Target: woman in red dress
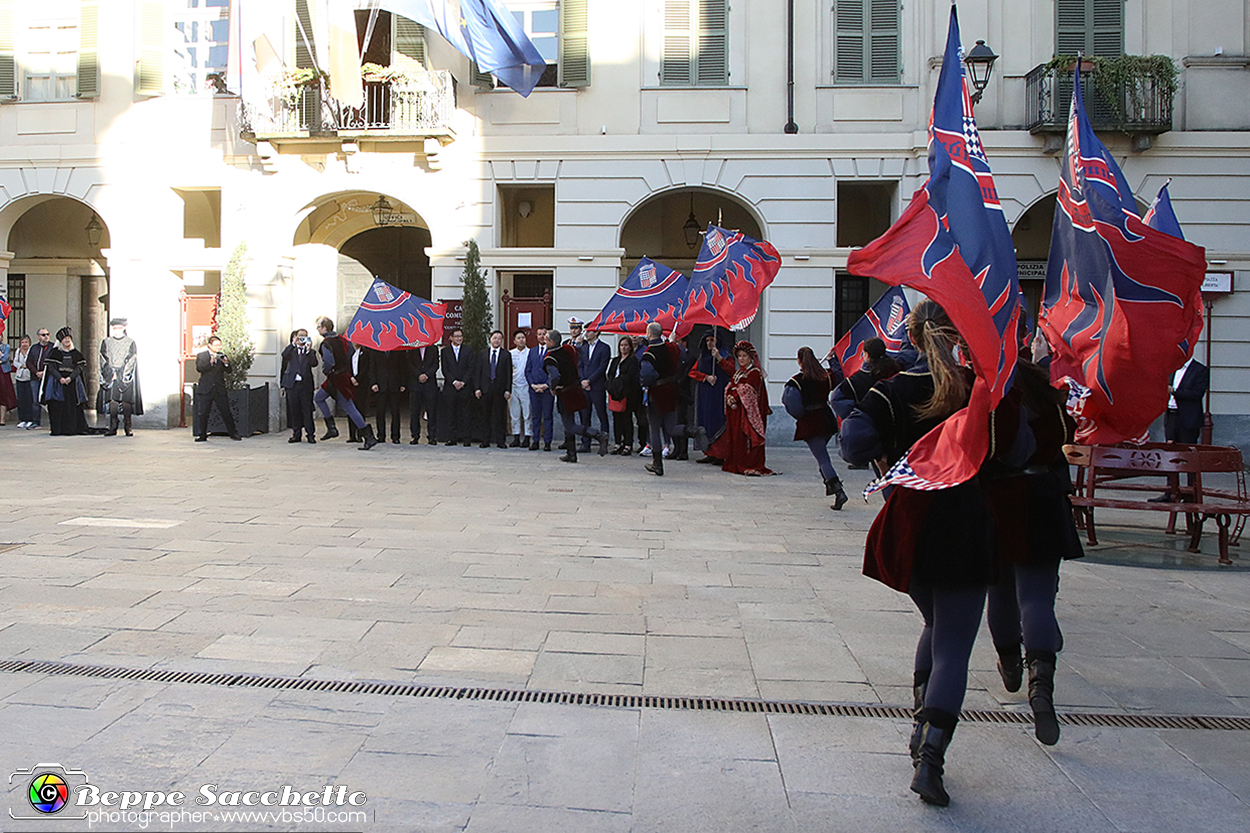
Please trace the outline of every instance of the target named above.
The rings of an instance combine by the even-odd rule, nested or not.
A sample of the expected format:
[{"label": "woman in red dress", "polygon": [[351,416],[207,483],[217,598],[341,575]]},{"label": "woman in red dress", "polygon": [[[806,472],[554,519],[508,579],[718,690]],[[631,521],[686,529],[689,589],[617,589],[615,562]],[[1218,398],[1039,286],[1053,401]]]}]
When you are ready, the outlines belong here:
[{"label": "woman in red dress", "polygon": [[723,433],[707,450],[707,455],[723,460],[722,469],[728,472],[754,476],[775,474],[765,466],[765,449],[766,417],[771,414],[761,366],[755,348],[746,340],[737,343],[733,350],[736,366],[728,359],[721,360],[720,365],[732,376],[725,390],[726,427]]}]

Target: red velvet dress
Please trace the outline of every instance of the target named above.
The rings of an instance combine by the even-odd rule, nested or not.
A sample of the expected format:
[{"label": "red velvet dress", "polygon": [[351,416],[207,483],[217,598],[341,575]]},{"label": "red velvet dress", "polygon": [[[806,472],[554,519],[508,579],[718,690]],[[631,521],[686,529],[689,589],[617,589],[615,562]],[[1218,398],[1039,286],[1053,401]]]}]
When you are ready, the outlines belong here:
[{"label": "red velvet dress", "polygon": [[[766,418],[771,412],[762,374],[756,366],[746,370],[736,369],[725,390],[726,427],[723,433],[707,450],[708,455],[723,460],[722,469],[727,472],[758,476],[775,474],[765,465],[765,446]],[[727,364],[731,360],[724,360],[721,364]]]}]

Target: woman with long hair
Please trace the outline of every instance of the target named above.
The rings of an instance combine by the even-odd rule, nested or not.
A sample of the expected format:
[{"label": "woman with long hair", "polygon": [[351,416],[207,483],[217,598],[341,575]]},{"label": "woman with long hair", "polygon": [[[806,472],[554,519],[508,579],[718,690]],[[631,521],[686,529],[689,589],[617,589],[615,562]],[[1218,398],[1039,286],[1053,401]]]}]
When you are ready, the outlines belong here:
[{"label": "woman with long hair", "polygon": [[[868,533],[863,573],[911,596],[924,621],[915,655],[913,683],[916,711],[910,748],[915,768],[911,789],[928,803],[944,806],[951,800],[942,783],[945,755],[964,700],[970,656],[980,623],[988,586],[994,581],[993,520],[978,477],[954,487],[933,492],[894,487]],[[953,353],[961,338],[946,313],[935,303],[927,299],[915,307],[908,319],[908,333],[921,354],[917,365],[877,384],[842,423],[842,457],[852,464],[876,461],[887,471],[922,436],[967,404],[973,373],[957,364]]]},{"label": "woman with long hair", "polygon": [[633,338],[623,334],[618,341],[618,355],[610,361],[606,374],[606,384],[616,444],[611,453],[615,455],[631,455],[636,421],[640,440],[642,440],[644,423],[642,417],[643,399],[639,373],[639,361],[635,354]]},{"label": "woman with long hair", "polygon": [[734,361],[722,359],[719,366],[733,373],[725,389],[726,429],[719,438],[707,448],[707,456],[722,459],[722,470],[751,476],[759,476],[775,474],[765,464],[766,417],[771,414],[762,370],[756,350],[749,341],[741,340],[733,347]]},{"label": "woman with long hair", "polygon": [[885,343],[879,336],[865,340],[861,348],[863,359],[860,369],[837,385],[833,395],[832,408],[840,419],[845,419],[855,405],[865,397],[874,384],[884,379],[892,377],[902,369],[900,363],[887,352]]},{"label": "woman with long hair", "polygon": [[849,499],[830,459],[827,445],[837,431],[837,423],[829,403],[832,381],[832,376],[820,363],[810,347],[804,346],[798,349],[797,360],[800,371],[787,381],[782,394],[782,401],[787,411],[796,421],[794,440],[805,442],[816,461],[825,486],[825,495],[836,497],[831,509],[841,510]]}]

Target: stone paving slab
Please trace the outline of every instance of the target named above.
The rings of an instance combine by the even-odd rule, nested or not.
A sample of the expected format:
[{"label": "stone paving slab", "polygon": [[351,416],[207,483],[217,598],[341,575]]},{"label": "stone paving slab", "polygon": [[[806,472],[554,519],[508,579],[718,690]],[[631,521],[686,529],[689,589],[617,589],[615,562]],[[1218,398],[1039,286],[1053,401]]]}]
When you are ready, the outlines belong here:
[{"label": "stone paving slab", "polygon": [[[0,503],[0,541],[25,544],[0,554],[0,656],[108,666],[507,689],[906,705],[919,618],[907,598],[860,576],[863,539],[881,501],[854,498],[842,513],[831,513],[805,448],[769,448],[779,478],[741,478],[693,464],[671,463],[663,480],[645,474],[641,460],[589,455],[571,467],[546,454],[386,445],[366,455],[344,442],[292,447],[280,435],[195,445],[181,432],[140,432],[134,439],[54,438],[30,432],[2,435],[6,473],[61,467],[88,486]],[[1246,732],[1066,727],[1058,747],[1040,747],[1026,726],[963,724],[951,749],[948,783],[956,802],[945,811],[923,806],[908,790],[907,723],[893,720],[425,699],[0,673],[0,767],[9,772],[49,760],[84,769],[106,789],[195,789],[208,782],[239,790],[289,783],[301,790],[343,784],[368,792],[367,819],[354,825],[250,820],[243,828],[221,819],[177,829],[715,831],[1075,830],[1079,831],[1244,830],[1250,827],[1250,768]],[[1131,512],[1099,516],[1101,545],[1064,567],[1058,612],[1067,637],[1056,688],[1061,710],[1250,716],[1250,564],[1217,569],[1210,534],[1199,556]],[[985,632],[974,650],[966,708],[1027,711],[1024,695],[1003,692]],[[81,823],[40,820],[40,830],[85,830]],[[864,472],[848,472],[852,492],[864,485]],[[94,829],[132,829],[121,821]]]}]

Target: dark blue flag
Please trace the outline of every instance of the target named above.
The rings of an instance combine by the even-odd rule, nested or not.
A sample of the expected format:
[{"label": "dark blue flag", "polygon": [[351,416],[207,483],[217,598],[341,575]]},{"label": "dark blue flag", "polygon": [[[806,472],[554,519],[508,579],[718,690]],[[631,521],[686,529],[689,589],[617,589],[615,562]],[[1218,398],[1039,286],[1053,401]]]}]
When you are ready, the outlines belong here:
[{"label": "dark blue flag", "polygon": [[446,304],[436,304],[401,290],[381,280],[375,280],[345,331],[346,338],[352,343],[382,351],[409,349],[437,344],[442,340]]},{"label": "dark blue flag", "polygon": [[1178,220],[1172,207],[1169,190],[1170,178],[1160,189],[1154,201],[1142,219],[1150,227],[1184,240],[1184,236]]},{"label": "dark blue flag", "polygon": [[850,377],[862,367],[862,344],[872,337],[881,338],[889,354],[898,355],[905,347],[910,346],[906,330],[906,320],[911,309],[901,286],[893,286],[835,343],[834,352],[845,376]]},{"label": "dark blue flag", "polygon": [[646,325],[653,320],[659,322],[665,333],[671,333],[680,319],[688,291],[689,281],[684,275],[644,256],[603,309],[586,329],[614,334],[646,335]]}]

